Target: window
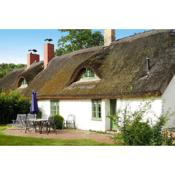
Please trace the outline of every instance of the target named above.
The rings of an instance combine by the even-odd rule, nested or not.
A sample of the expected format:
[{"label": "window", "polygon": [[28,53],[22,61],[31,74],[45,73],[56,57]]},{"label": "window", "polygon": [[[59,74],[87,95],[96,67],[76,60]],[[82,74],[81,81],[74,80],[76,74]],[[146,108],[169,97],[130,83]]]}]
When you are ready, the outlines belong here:
[{"label": "window", "polygon": [[95,76],[93,71],[91,69],[87,68],[83,71],[83,73],[81,77],[82,78],[90,78]]},{"label": "window", "polygon": [[96,74],[94,71],[89,68],[84,68],[80,70],[75,80],[74,79],[74,83],[91,82],[94,81],[99,81],[100,79]]},{"label": "window", "polygon": [[19,88],[26,88],[28,86],[27,82],[25,78],[21,78],[18,85]]},{"label": "window", "polygon": [[23,79],[23,82],[22,80],[21,85],[27,85],[27,83],[25,79]]},{"label": "window", "polygon": [[92,100],[92,119],[99,120],[101,120],[101,100]]},{"label": "window", "polygon": [[51,101],[51,114],[52,116],[60,114],[59,113],[59,101]]}]

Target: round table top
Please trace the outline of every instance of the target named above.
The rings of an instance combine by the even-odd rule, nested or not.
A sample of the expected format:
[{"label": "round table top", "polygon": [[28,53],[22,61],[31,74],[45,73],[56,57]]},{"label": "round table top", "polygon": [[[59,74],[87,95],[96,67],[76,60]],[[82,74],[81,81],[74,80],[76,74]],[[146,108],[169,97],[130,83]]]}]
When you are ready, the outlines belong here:
[{"label": "round table top", "polygon": [[28,119],[31,121],[39,122],[44,121],[48,121],[48,119]]}]

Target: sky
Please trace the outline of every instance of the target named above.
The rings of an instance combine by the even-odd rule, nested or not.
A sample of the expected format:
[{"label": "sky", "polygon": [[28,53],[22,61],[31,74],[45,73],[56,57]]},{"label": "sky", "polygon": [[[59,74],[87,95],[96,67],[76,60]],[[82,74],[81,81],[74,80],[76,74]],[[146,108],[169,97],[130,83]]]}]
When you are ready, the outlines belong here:
[{"label": "sky", "polygon": [[[21,63],[26,64],[27,62],[27,54],[29,49],[37,49],[40,56],[41,60],[43,60],[43,49],[44,39],[48,38],[52,38],[55,45],[55,48],[57,48],[57,42],[60,37],[64,34],[55,29],[0,29],[0,63],[12,63],[19,64]],[[118,39],[138,33],[145,31],[144,29],[119,29],[117,30],[116,31],[116,38]],[[99,30],[102,32],[103,34],[103,30]],[[96,31],[97,29],[93,30]]]}]

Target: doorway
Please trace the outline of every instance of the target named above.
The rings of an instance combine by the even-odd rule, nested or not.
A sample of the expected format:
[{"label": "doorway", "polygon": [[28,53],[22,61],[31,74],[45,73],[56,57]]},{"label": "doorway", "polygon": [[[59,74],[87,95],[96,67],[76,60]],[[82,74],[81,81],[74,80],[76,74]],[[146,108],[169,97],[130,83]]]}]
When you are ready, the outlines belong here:
[{"label": "doorway", "polygon": [[[116,109],[117,105],[116,107],[117,101],[116,99],[110,99],[110,115],[115,115],[116,113]],[[117,128],[117,126],[113,120],[110,120],[110,130],[116,130]]]}]

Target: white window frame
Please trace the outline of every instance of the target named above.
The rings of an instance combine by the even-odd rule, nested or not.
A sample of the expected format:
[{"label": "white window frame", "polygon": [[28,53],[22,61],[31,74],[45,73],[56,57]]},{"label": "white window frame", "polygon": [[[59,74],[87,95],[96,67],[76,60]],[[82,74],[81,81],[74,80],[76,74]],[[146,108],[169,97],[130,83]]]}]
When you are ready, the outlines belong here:
[{"label": "white window frame", "polygon": [[102,103],[101,99],[99,100],[100,99],[96,99],[92,100],[92,120],[96,120],[101,121],[102,119]]},{"label": "white window frame", "polygon": [[[58,115],[59,115],[59,100],[51,100],[50,103],[50,112],[51,116]],[[55,109],[54,110],[54,108],[55,108]]]}]

